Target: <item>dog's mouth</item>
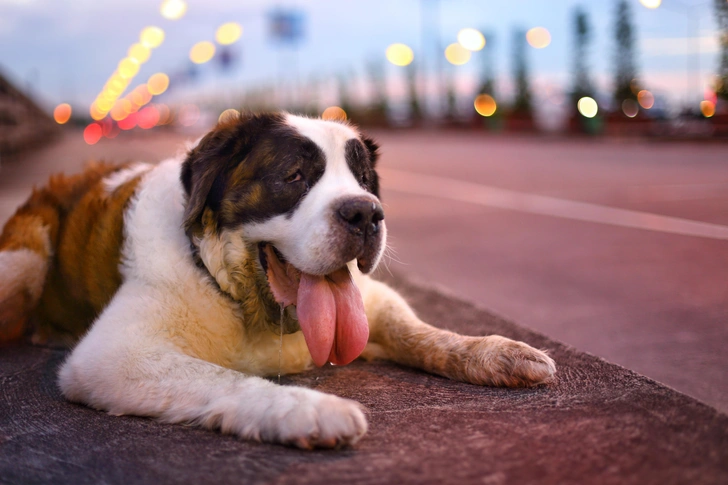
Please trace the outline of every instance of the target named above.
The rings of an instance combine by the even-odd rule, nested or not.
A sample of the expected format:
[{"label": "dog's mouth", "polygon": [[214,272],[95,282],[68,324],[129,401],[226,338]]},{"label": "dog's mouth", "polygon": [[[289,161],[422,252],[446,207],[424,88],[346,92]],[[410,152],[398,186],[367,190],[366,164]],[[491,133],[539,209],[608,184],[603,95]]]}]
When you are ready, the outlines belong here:
[{"label": "dog's mouth", "polygon": [[338,365],[348,364],[360,355],[367,343],[369,331],[368,324],[361,295],[346,265],[326,275],[313,275],[301,271],[285,260],[282,254],[270,243],[260,243],[258,246],[261,265],[266,274],[271,291],[277,302],[284,306],[296,305],[296,313],[309,350],[315,365],[321,366],[328,362]]}]

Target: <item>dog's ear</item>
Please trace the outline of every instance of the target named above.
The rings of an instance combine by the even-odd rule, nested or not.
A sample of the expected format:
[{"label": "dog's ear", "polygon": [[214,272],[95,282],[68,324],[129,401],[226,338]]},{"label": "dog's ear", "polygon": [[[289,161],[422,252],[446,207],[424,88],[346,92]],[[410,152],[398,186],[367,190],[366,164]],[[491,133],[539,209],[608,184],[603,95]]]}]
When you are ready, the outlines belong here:
[{"label": "dog's ear", "polygon": [[203,215],[208,207],[214,214],[221,208],[230,174],[239,163],[244,162],[263,133],[284,122],[283,116],[279,114],[252,114],[246,113],[238,116],[230,117],[221,122],[198,143],[188,154],[182,166],[181,180],[187,195],[187,202],[184,215],[184,230],[189,235],[203,231]]},{"label": "dog's ear", "polygon": [[206,207],[210,207],[213,211],[218,208],[223,195],[225,182],[224,175],[228,168],[229,162],[234,153],[236,142],[236,127],[234,123],[230,122],[219,125],[201,139],[197,146],[190,150],[182,166],[181,180],[187,196],[187,202],[184,215],[184,230],[189,235],[202,230],[202,218]]}]

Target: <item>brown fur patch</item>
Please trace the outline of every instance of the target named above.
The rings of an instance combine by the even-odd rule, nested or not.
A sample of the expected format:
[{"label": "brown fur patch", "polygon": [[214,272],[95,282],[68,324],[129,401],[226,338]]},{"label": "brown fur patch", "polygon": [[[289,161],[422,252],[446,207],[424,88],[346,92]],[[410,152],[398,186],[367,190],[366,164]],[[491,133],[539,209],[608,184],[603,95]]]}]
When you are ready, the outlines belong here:
[{"label": "brown fur patch", "polygon": [[58,175],[51,177],[47,186],[33,191],[29,199],[7,223],[0,239],[0,250],[29,249],[51,260],[42,294],[35,310],[39,336],[35,340],[56,339],[60,335],[71,341],[81,335],[110,300],[122,283],[118,267],[123,237],[123,215],[129,201],[137,189],[141,176],[137,176],[109,193],[104,186],[102,179],[127,166],[92,162],[83,173],[72,176]]}]

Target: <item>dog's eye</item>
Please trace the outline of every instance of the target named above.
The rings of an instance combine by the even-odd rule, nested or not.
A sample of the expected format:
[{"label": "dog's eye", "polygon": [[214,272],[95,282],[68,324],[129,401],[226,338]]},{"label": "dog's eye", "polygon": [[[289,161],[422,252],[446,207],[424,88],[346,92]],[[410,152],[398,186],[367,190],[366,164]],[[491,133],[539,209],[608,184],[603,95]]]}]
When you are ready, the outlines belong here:
[{"label": "dog's eye", "polygon": [[300,171],[296,171],[296,172],[288,176],[285,180],[286,183],[293,183],[302,180],[302,174]]}]

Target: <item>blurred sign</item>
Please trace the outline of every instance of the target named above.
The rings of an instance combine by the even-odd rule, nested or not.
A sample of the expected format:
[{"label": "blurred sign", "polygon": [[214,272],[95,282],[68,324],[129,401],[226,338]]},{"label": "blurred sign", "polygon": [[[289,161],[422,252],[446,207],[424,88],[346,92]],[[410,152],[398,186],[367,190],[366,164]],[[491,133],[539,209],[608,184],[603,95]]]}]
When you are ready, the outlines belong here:
[{"label": "blurred sign", "polygon": [[305,17],[302,12],[294,10],[275,10],[270,15],[270,32],[272,37],[275,41],[292,44],[298,43],[304,36],[304,29]]}]

